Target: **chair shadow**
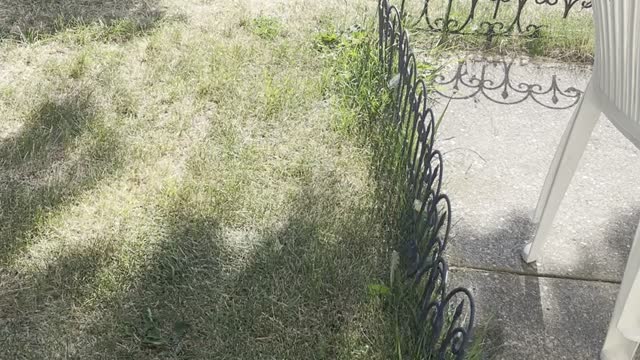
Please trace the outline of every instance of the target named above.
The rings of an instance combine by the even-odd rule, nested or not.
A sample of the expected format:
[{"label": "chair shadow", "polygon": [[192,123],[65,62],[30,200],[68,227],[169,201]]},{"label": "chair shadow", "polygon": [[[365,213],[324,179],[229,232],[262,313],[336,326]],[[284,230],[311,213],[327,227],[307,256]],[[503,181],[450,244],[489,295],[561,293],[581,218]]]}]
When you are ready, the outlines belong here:
[{"label": "chair shadow", "polygon": [[[577,257],[582,260],[574,265],[575,272],[590,278],[599,278],[610,281],[621,281],[627,260],[640,218],[640,206],[633,206],[631,209],[625,208],[615,211],[615,215],[608,220],[603,236],[599,240],[599,244],[602,248],[597,252],[591,251],[587,248],[581,248]],[[592,266],[604,257],[608,259],[606,266],[614,273],[619,275],[614,277],[608,276],[603,277],[601,273],[602,268]]]},{"label": "chair shadow", "polygon": [[452,279],[453,283],[472,287],[479,282],[484,282],[480,288],[473,289],[476,297],[477,321],[476,330],[483,338],[483,359],[586,359],[597,358],[605,337],[618,286],[610,284],[599,285],[531,276],[523,276],[504,274],[496,276],[481,272],[469,274],[459,270],[453,272]]},{"label": "chair shadow", "polygon": [[451,264],[455,266],[490,267],[500,270],[514,270],[535,273],[537,269],[535,265],[529,265],[523,262],[521,258],[522,250],[533,235],[534,227],[528,211],[521,209],[509,211],[497,228],[488,231],[479,232],[474,228],[458,224],[452,228],[452,234],[448,250]]},{"label": "chair shadow", "polygon": [[122,20],[127,20],[131,23],[141,28],[150,28],[162,15],[158,0],[120,0],[100,1],[60,0],[47,1],[43,0],[0,0],[0,39],[11,38],[26,41],[32,40],[44,35],[51,35],[77,25],[100,23],[109,25]]},{"label": "chair shadow", "polygon": [[94,138],[87,140],[87,132],[94,132],[99,115],[89,90],[80,88],[36,104],[25,119],[23,128],[15,135],[0,140],[0,264],[10,262],[13,258],[31,239],[33,227],[37,221],[83,192],[93,187],[117,168],[120,163],[115,155],[119,146],[118,137],[105,128],[101,128]]}]

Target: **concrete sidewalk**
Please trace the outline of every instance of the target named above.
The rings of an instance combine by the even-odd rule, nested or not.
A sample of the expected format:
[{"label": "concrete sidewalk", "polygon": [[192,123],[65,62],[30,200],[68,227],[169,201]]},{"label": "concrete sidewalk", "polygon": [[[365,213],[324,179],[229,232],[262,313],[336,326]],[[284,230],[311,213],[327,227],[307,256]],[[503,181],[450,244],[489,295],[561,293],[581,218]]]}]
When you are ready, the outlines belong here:
[{"label": "concrete sidewalk", "polygon": [[[452,202],[454,224],[448,254],[451,271],[451,286],[465,285],[475,293],[480,320],[478,328],[488,324],[489,356],[494,359],[597,359],[605,334],[634,232],[640,217],[640,152],[604,118],[598,124],[559,212],[545,249],[542,261],[536,266],[528,266],[520,260],[520,251],[531,235],[531,216],[553,155],[574,107],[560,110],[551,108],[570,103],[573,99],[560,99],[554,105],[552,92],[545,94],[548,108],[529,98],[515,105],[503,105],[494,101],[516,101],[516,94],[504,96],[504,89],[497,88],[493,95],[480,93],[468,99],[451,101],[439,130],[437,146],[444,154],[444,187]],[[585,89],[591,69],[565,65],[519,61],[510,68],[509,78],[517,90],[520,83],[542,85],[539,93],[551,85],[555,74],[559,89],[571,87]],[[457,96],[466,91],[471,95],[479,77],[484,68],[487,88],[504,78],[504,66],[483,66],[481,62],[468,66],[467,87],[459,82]],[[439,103],[434,106],[437,115],[441,113],[448,99],[439,96]],[[443,94],[452,94],[455,81],[439,89]],[[457,69],[453,63],[444,78],[451,78]]]}]

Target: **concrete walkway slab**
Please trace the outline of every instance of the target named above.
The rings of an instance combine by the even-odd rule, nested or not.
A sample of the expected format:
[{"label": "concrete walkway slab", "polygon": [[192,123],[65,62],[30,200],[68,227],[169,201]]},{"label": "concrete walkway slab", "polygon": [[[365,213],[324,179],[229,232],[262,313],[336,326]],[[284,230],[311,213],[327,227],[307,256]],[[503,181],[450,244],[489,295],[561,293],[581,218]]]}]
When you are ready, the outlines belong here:
[{"label": "concrete walkway slab", "polygon": [[[518,271],[593,280],[620,281],[634,232],[640,217],[640,152],[604,118],[598,124],[570,188],[566,195],[545,248],[543,260],[538,266],[527,266],[520,259],[520,251],[529,238],[531,231],[530,219],[550,163],[563,131],[574,108],[559,110],[548,108],[530,99],[514,105],[499,104],[480,93],[468,100],[451,100],[439,131],[438,147],[445,154],[445,189],[451,198],[455,224],[449,250],[450,263],[459,266],[490,270]],[[584,89],[590,72],[574,66],[525,63],[515,64],[509,76],[513,84],[550,84],[555,76],[560,88],[574,87]],[[491,66],[484,68],[486,80],[492,77],[495,84],[500,82],[500,67]],[[440,97],[439,104],[435,106],[436,113],[443,111],[447,99]]]},{"label": "concrete walkway slab", "polygon": [[578,360],[597,359],[604,339],[618,288],[616,284],[561,279],[467,270],[455,268],[450,271],[450,284],[454,286],[466,286],[475,293],[477,315],[480,324],[476,331],[486,331],[486,358],[498,360],[529,359]]},{"label": "concrete walkway slab", "polygon": [[531,220],[544,179],[563,131],[574,109],[571,88],[584,89],[590,76],[589,68],[556,64],[501,60],[475,62],[460,68],[456,62],[450,62],[439,87],[434,111],[439,115],[447,105],[448,97],[465,98],[450,101],[438,134],[438,147],[444,154],[444,188],[452,202],[453,226],[447,256],[451,266],[450,287],[466,286],[475,294],[478,313],[478,330],[487,325],[488,359],[598,359],[634,233],[640,217],[640,152],[603,117],[597,125],[575,176],[558,213],[540,262],[536,265],[525,265],[520,257],[521,249],[531,238],[533,227]]}]

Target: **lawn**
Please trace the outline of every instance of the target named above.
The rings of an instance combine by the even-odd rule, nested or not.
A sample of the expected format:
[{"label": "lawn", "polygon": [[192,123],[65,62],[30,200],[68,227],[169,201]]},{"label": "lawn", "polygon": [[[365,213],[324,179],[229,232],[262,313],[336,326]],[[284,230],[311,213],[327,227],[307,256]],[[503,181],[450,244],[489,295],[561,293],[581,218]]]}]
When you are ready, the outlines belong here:
[{"label": "lawn", "polygon": [[330,47],[331,34],[363,21],[365,12],[374,18],[375,1],[286,1],[114,0],[87,5],[79,1],[13,0],[0,4],[0,326],[0,358],[5,359],[341,359],[388,359],[393,341],[380,297],[370,293],[370,285],[389,279],[388,230],[377,209],[381,206],[371,168],[376,159],[368,146],[353,133],[354,118],[362,115],[345,105],[334,90],[338,55]]}]

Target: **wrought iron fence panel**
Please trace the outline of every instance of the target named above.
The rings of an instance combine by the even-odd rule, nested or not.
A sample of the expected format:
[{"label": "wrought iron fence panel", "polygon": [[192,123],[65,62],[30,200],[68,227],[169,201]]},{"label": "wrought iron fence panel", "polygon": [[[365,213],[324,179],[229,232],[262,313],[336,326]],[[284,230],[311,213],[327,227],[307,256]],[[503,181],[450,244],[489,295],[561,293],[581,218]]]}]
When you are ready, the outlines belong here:
[{"label": "wrought iron fence panel", "polygon": [[[424,0],[421,12],[416,23],[424,22],[428,30],[448,34],[470,34],[486,36],[489,42],[495,35],[512,35],[516,34],[537,37],[544,25],[531,23],[527,24],[523,21],[525,10],[535,6],[560,7],[562,19],[566,19],[577,9],[584,10],[592,8],[591,0],[529,0]],[[479,7],[484,7],[489,13],[489,17],[479,21]],[[464,6],[463,15],[453,13],[454,6]],[[505,7],[512,8],[505,11]]]},{"label": "wrought iron fence panel", "polygon": [[[466,288],[457,288],[447,292],[448,267],[444,256],[451,227],[451,204],[447,195],[442,193],[443,165],[443,155],[434,147],[436,127],[435,115],[428,105],[428,87],[417,75],[418,69],[415,56],[410,47],[409,36],[403,26],[403,4],[400,9],[390,4],[388,0],[378,0],[378,19],[379,59],[392,94],[392,115],[385,120],[395,127],[401,156],[398,164],[406,176],[406,189],[407,203],[411,206],[409,210],[410,234],[401,253],[407,263],[406,276],[422,295],[417,305],[419,328],[415,335],[436,359],[463,359],[472,339],[475,311],[473,296]],[[450,21],[449,25],[459,26]]]}]

